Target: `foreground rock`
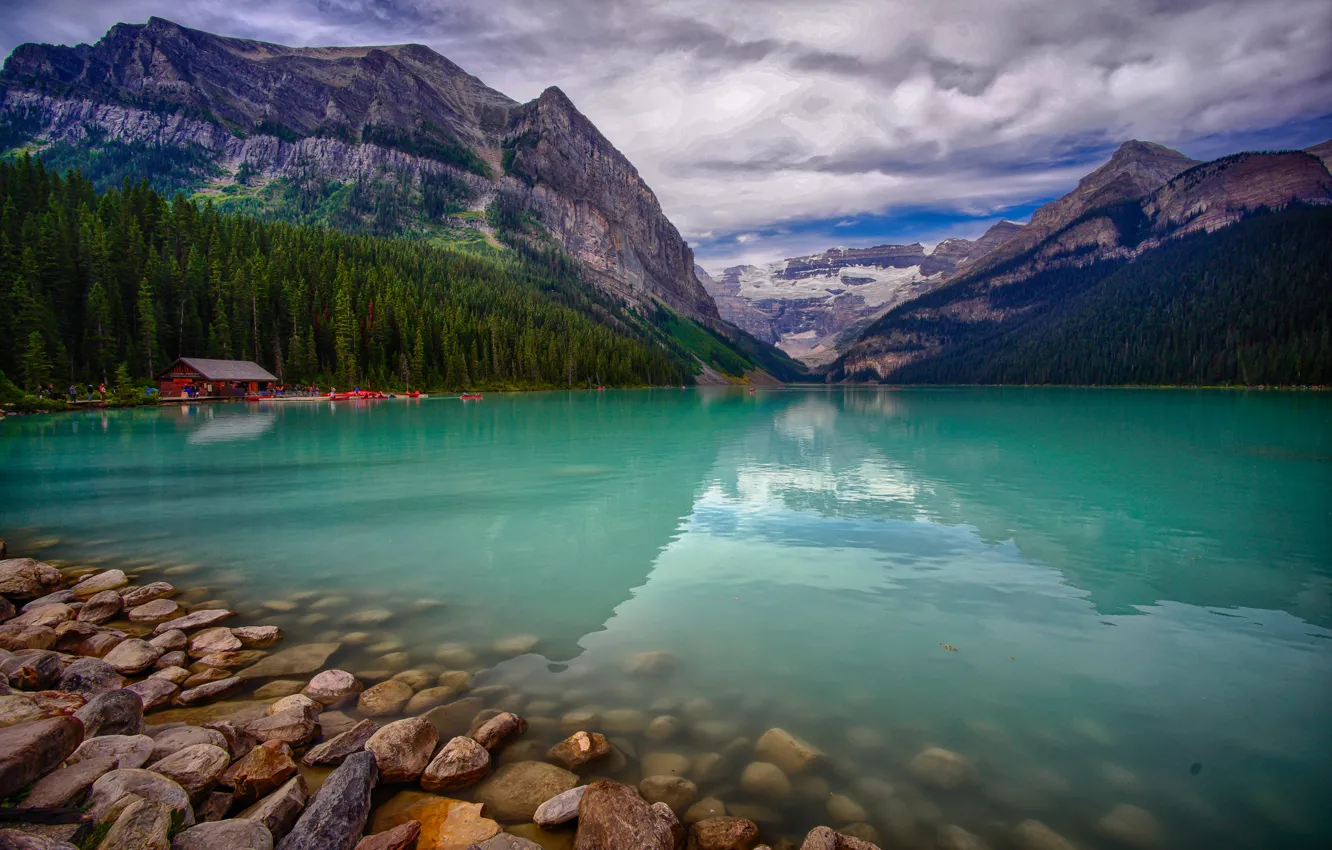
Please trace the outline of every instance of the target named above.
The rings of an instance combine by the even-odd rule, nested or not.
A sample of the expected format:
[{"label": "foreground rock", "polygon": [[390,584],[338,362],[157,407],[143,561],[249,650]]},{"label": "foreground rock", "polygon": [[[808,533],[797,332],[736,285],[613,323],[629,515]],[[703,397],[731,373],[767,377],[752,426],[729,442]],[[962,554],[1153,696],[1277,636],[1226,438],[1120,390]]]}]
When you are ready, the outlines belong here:
[{"label": "foreground rock", "polygon": [[499,823],[484,816],[482,805],[414,791],[402,791],[375,810],[371,833],[380,834],[414,821],[420,824],[420,833],[417,846],[421,850],[432,850],[436,848],[463,848],[486,841],[499,833]]},{"label": "foreground rock", "polygon": [[357,703],[357,711],[368,717],[399,715],[414,693],[410,686],[403,682],[395,680],[388,680],[373,686],[360,693]]},{"label": "foreground rock", "polygon": [[0,594],[14,600],[29,600],[38,598],[58,589],[64,578],[58,570],[32,558],[19,558],[15,559],[0,560]]},{"label": "foreground rock", "polygon": [[1029,819],[1019,824],[1012,832],[1012,846],[1018,850],[1077,850],[1076,846],[1040,821]]},{"label": "foreground rock", "polygon": [[57,717],[0,729],[0,799],[7,798],[55,768],[75,751],[83,739],[83,724],[77,719],[69,717]]},{"label": "foreground rock", "polygon": [[238,817],[255,821],[264,825],[275,841],[279,840],[289,832],[303,810],[308,798],[308,790],[304,778],[298,775],[293,777],[278,789],[241,813]]},{"label": "foreground rock", "polygon": [[231,693],[243,685],[243,680],[238,677],[231,677],[207,683],[181,691],[175,698],[175,704],[182,706],[189,706],[211,702]]},{"label": "foreground rock", "polygon": [[98,850],[170,850],[171,844],[169,838],[172,810],[168,807],[148,799],[142,799],[128,803],[98,846]]},{"label": "foreground rock", "polygon": [[537,808],[533,819],[536,824],[543,828],[549,828],[563,824],[573,820],[577,817],[580,803],[587,786],[580,786],[559,794],[543,803]]},{"label": "foreground rock", "polygon": [[672,850],[676,845],[678,825],[668,811],[664,813],[641,798],[632,788],[615,782],[599,781],[587,786],[579,806],[575,850],[620,850],[625,847],[640,850]]},{"label": "foreground rock", "polygon": [[291,757],[289,748],[276,741],[267,741],[262,745],[255,747],[232,767],[230,774],[233,791],[237,800],[248,802],[256,800],[277,790],[297,774],[297,766]]},{"label": "foreground rock", "polygon": [[395,783],[416,782],[431,761],[431,756],[438,741],[438,735],[430,723],[420,718],[410,718],[390,723],[378,730],[365,744],[365,749],[375,755],[382,781]]},{"label": "foreground rock", "polygon": [[699,850],[751,850],[758,845],[759,829],[753,821],[739,818],[722,816],[705,819],[693,824],[689,832],[690,847]]},{"label": "foreground rock", "polygon": [[230,763],[230,755],[226,749],[212,744],[196,744],[185,748],[151,765],[149,769],[174,781],[187,791],[192,800],[200,800],[217,782]]},{"label": "foreground rock", "polygon": [[93,823],[101,823],[113,819],[125,808],[126,802],[141,799],[158,803],[173,811],[179,812],[182,823],[188,827],[195,823],[192,806],[185,790],[172,780],[151,771],[139,769],[116,769],[104,775],[94,782],[88,798],[87,816]]},{"label": "foreground rock", "polygon": [[910,773],[920,782],[941,790],[953,790],[972,781],[975,777],[975,769],[969,761],[960,755],[942,748],[932,747],[923,751],[913,758],[909,765]]},{"label": "foreground rock", "polygon": [[482,724],[471,737],[488,750],[492,752],[523,733],[528,728],[525,720],[517,715],[509,712],[503,712]]},{"label": "foreground rock", "polygon": [[463,736],[459,736],[450,740],[429,763],[421,777],[421,786],[427,791],[435,792],[466,787],[480,781],[489,771],[491,758],[487,749],[473,739]]},{"label": "foreground rock", "polygon": [[487,813],[504,822],[530,822],[538,807],[551,798],[578,785],[578,779],[575,774],[545,762],[525,761],[501,766],[493,775],[477,788],[474,798],[486,806]]},{"label": "foreground rock", "polygon": [[100,757],[80,761],[49,773],[35,784],[20,804],[18,808],[54,808],[70,806],[80,801],[95,781],[117,766],[115,758]]},{"label": "foreground rock", "polygon": [[[314,643],[296,646],[273,653],[252,666],[240,671],[239,677],[243,679],[290,677],[314,673],[324,667],[328,658],[340,648],[341,643]],[[180,620],[173,622],[178,628]]]},{"label": "foreground rock", "polygon": [[110,735],[89,739],[83,742],[68,760],[71,765],[89,759],[113,758],[115,768],[124,769],[141,767],[152,759],[155,744],[153,739],[145,735],[124,736],[120,735]]},{"label": "foreground rock", "polygon": [[356,845],[356,850],[413,850],[418,847],[418,843],[421,833],[421,824],[414,820],[409,820],[396,827],[364,838]]},{"label": "foreground rock", "polygon": [[154,631],[154,635],[160,635],[172,630],[179,630],[187,633],[201,629],[215,626],[228,619],[235,616],[235,612],[224,609],[205,609],[195,611],[184,616],[157,625]]},{"label": "foreground rock", "polygon": [[369,719],[361,721],[350,729],[310,749],[301,760],[306,766],[339,766],[347,756],[363,751],[365,743],[378,731],[378,725]]},{"label": "foreground rock", "polygon": [[818,749],[780,728],[771,728],[760,737],[754,750],[757,760],[775,765],[789,776],[800,773],[823,755]]},{"label": "foreground rock", "polygon": [[318,737],[320,729],[316,712],[303,708],[292,708],[255,721],[246,726],[246,731],[261,741],[280,741],[294,747],[304,746],[312,742]]},{"label": "foreground rock", "polygon": [[300,693],[328,708],[338,708],[355,700],[358,694],[364,690],[364,686],[351,673],[341,670],[329,670],[320,673],[313,677]]},{"label": "foreground rock", "polygon": [[554,746],[548,753],[549,758],[567,769],[572,770],[590,762],[610,754],[612,748],[605,736],[599,733],[591,733],[580,731]]},{"label": "foreground rock", "polygon": [[118,569],[110,569],[86,577],[71,588],[76,599],[86,600],[105,590],[114,590],[126,586],[129,582],[125,573]]},{"label": "foreground rock", "polygon": [[879,850],[878,846],[863,839],[837,832],[826,826],[819,826],[809,832],[801,846],[801,850]]},{"label": "foreground rock", "polygon": [[639,794],[649,803],[665,803],[678,818],[697,798],[697,787],[693,782],[678,776],[648,776],[641,781],[638,787]]},{"label": "foreground rock", "polygon": [[269,832],[262,824],[249,820],[235,819],[200,824],[182,832],[171,843],[171,850],[273,850],[273,839]]},{"label": "foreground rock", "polygon": [[279,850],[353,850],[360,839],[370,811],[371,793],[377,781],[377,769],[374,754],[366,752],[351,755],[327,777],[323,785],[313,797],[291,831],[277,846]]},{"label": "foreground rock", "polygon": [[1161,843],[1161,828],[1159,823],[1151,813],[1139,807],[1121,803],[1097,821],[1097,830],[1103,835],[1123,845],[1140,848],[1148,848],[1156,846]]},{"label": "foreground rock", "polygon": [[209,744],[226,749],[227,745],[225,737],[216,730],[191,726],[179,726],[160,733],[152,739],[153,743],[150,761],[158,762],[188,747],[200,744]]},{"label": "foreground rock", "polygon": [[137,694],[123,690],[101,693],[89,700],[87,704],[73,715],[83,724],[84,736],[89,738],[105,735],[140,735],[143,730],[143,703]]}]

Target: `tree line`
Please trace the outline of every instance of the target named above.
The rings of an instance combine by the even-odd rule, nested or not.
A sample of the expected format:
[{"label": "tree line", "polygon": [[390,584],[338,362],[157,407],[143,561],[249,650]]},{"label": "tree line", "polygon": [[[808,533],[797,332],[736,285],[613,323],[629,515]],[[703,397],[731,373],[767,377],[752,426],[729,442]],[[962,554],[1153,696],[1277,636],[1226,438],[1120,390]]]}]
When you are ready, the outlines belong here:
[{"label": "tree line", "polygon": [[442,389],[570,387],[692,383],[692,371],[682,358],[662,345],[648,323],[579,279],[576,266],[559,258],[527,254],[488,258],[415,240],[349,234],[228,214],[127,181],[103,192],[74,170],[61,175],[27,154],[0,167],[0,369],[28,388],[48,382],[104,381],[122,364],[135,376],[151,377],[179,355],[254,360],[284,381]]}]

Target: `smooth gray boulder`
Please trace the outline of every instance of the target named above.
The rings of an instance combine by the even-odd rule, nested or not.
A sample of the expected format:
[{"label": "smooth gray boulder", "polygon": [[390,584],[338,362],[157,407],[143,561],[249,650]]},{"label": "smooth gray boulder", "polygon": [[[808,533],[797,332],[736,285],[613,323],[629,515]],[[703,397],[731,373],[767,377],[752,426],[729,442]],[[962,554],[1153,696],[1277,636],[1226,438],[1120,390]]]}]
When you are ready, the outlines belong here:
[{"label": "smooth gray boulder", "polygon": [[378,769],[374,754],[362,751],[351,755],[327,777],[323,785],[313,797],[291,831],[277,846],[279,850],[353,850],[362,837],[371,806],[371,793],[377,781]]},{"label": "smooth gray boulder", "polygon": [[308,798],[308,789],[304,778],[296,774],[280,788],[240,813],[237,817],[256,821],[263,824],[275,840],[279,840],[289,833],[304,809]]},{"label": "smooth gray boulder", "polygon": [[88,759],[110,758],[114,760],[116,769],[127,769],[138,768],[149,762],[153,752],[154,740],[146,735],[107,735],[88,739],[83,742],[68,760],[72,764]]}]

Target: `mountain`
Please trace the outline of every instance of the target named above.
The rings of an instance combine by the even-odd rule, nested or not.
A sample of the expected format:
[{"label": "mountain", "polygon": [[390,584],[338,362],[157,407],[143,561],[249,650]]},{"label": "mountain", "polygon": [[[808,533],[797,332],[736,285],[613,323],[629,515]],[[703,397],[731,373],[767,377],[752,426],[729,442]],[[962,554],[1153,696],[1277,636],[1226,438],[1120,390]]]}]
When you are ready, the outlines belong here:
[{"label": "mountain", "polygon": [[344,230],[392,235],[406,233],[488,249],[520,243],[532,252],[555,244],[578,260],[590,282],[640,308],[661,304],[712,329],[726,332],[711,299],[693,273],[693,255],[635,168],[556,87],[523,105],[494,90],[429,48],[414,44],[373,47],[298,48],[208,34],[153,17],[145,25],[117,24],[95,45],[61,46],[26,44],[15,49],[0,72],[0,149],[39,149],[48,165],[81,167],[100,189],[144,176],[160,191],[181,190],[214,200],[219,207],[268,218],[336,226]]},{"label": "mountain", "polygon": [[[1197,164],[1161,146],[1129,141],[1072,192],[1038,210],[1032,222],[938,288],[883,314],[832,366],[828,379],[972,382],[1122,382],[1143,374],[1158,382],[1194,383],[1200,380],[1251,382],[1235,364],[1249,348],[1290,367],[1272,367],[1263,374],[1297,384],[1323,367],[1312,363],[1332,355],[1332,344],[1316,342],[1331,320],[1319,293],[1330,289],[1328,265],[1314,262],[1316,237],[1328,241],[1326,205],[1332,204],[1332,176],[1321,158],[1304,151],[1247,152]],[[1124,364],[1170,350],[1187,365],[1162,372]],[[1193,360],[1177,351],[1182,339],[1194,340]],[[1013,352],[1040,350],[1039,358],[1017,362]],[[1063,350],[1048,341],[1062,339]],[[1230,363],[1230,370],[1208,364]]]},{"label": "mountain", "polygon": [[1001,221],[980,240],[948,239],[927,253],[919,243],[908,245],[881,245],[868,248],[834,248],[818,254],[787,259],[759,266],[748,265],[726,268],[718,280],[704,273],[698,276],[715,301],[722,318],[810,365],[830,362],[857,330],[889,309],[942,283],[958,264],[1011,234],[1019,225]]}]

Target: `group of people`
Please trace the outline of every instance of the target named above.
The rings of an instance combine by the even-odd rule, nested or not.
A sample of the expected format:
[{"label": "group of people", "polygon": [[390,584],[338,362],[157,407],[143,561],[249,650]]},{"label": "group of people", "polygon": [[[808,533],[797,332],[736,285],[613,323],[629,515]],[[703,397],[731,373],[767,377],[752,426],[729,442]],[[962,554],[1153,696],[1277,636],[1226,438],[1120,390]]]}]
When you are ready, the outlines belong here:
[{"label": "group of people", "polygon": [[[109,389],[104,382],[94,387],[92,383],[84,384],[70,384],[67,391],[68,401],[72,403],[77,401],[80,395],[86,392],[87,401],[92,402],[95,393],[100,400],[104,401],[109,393],[114,393],[114,388]],[[58,393],[53,385],[49,384],[44,387],[37,387],[36,396],[40,399],[47,399],[54,400],[58,399]]]}]

